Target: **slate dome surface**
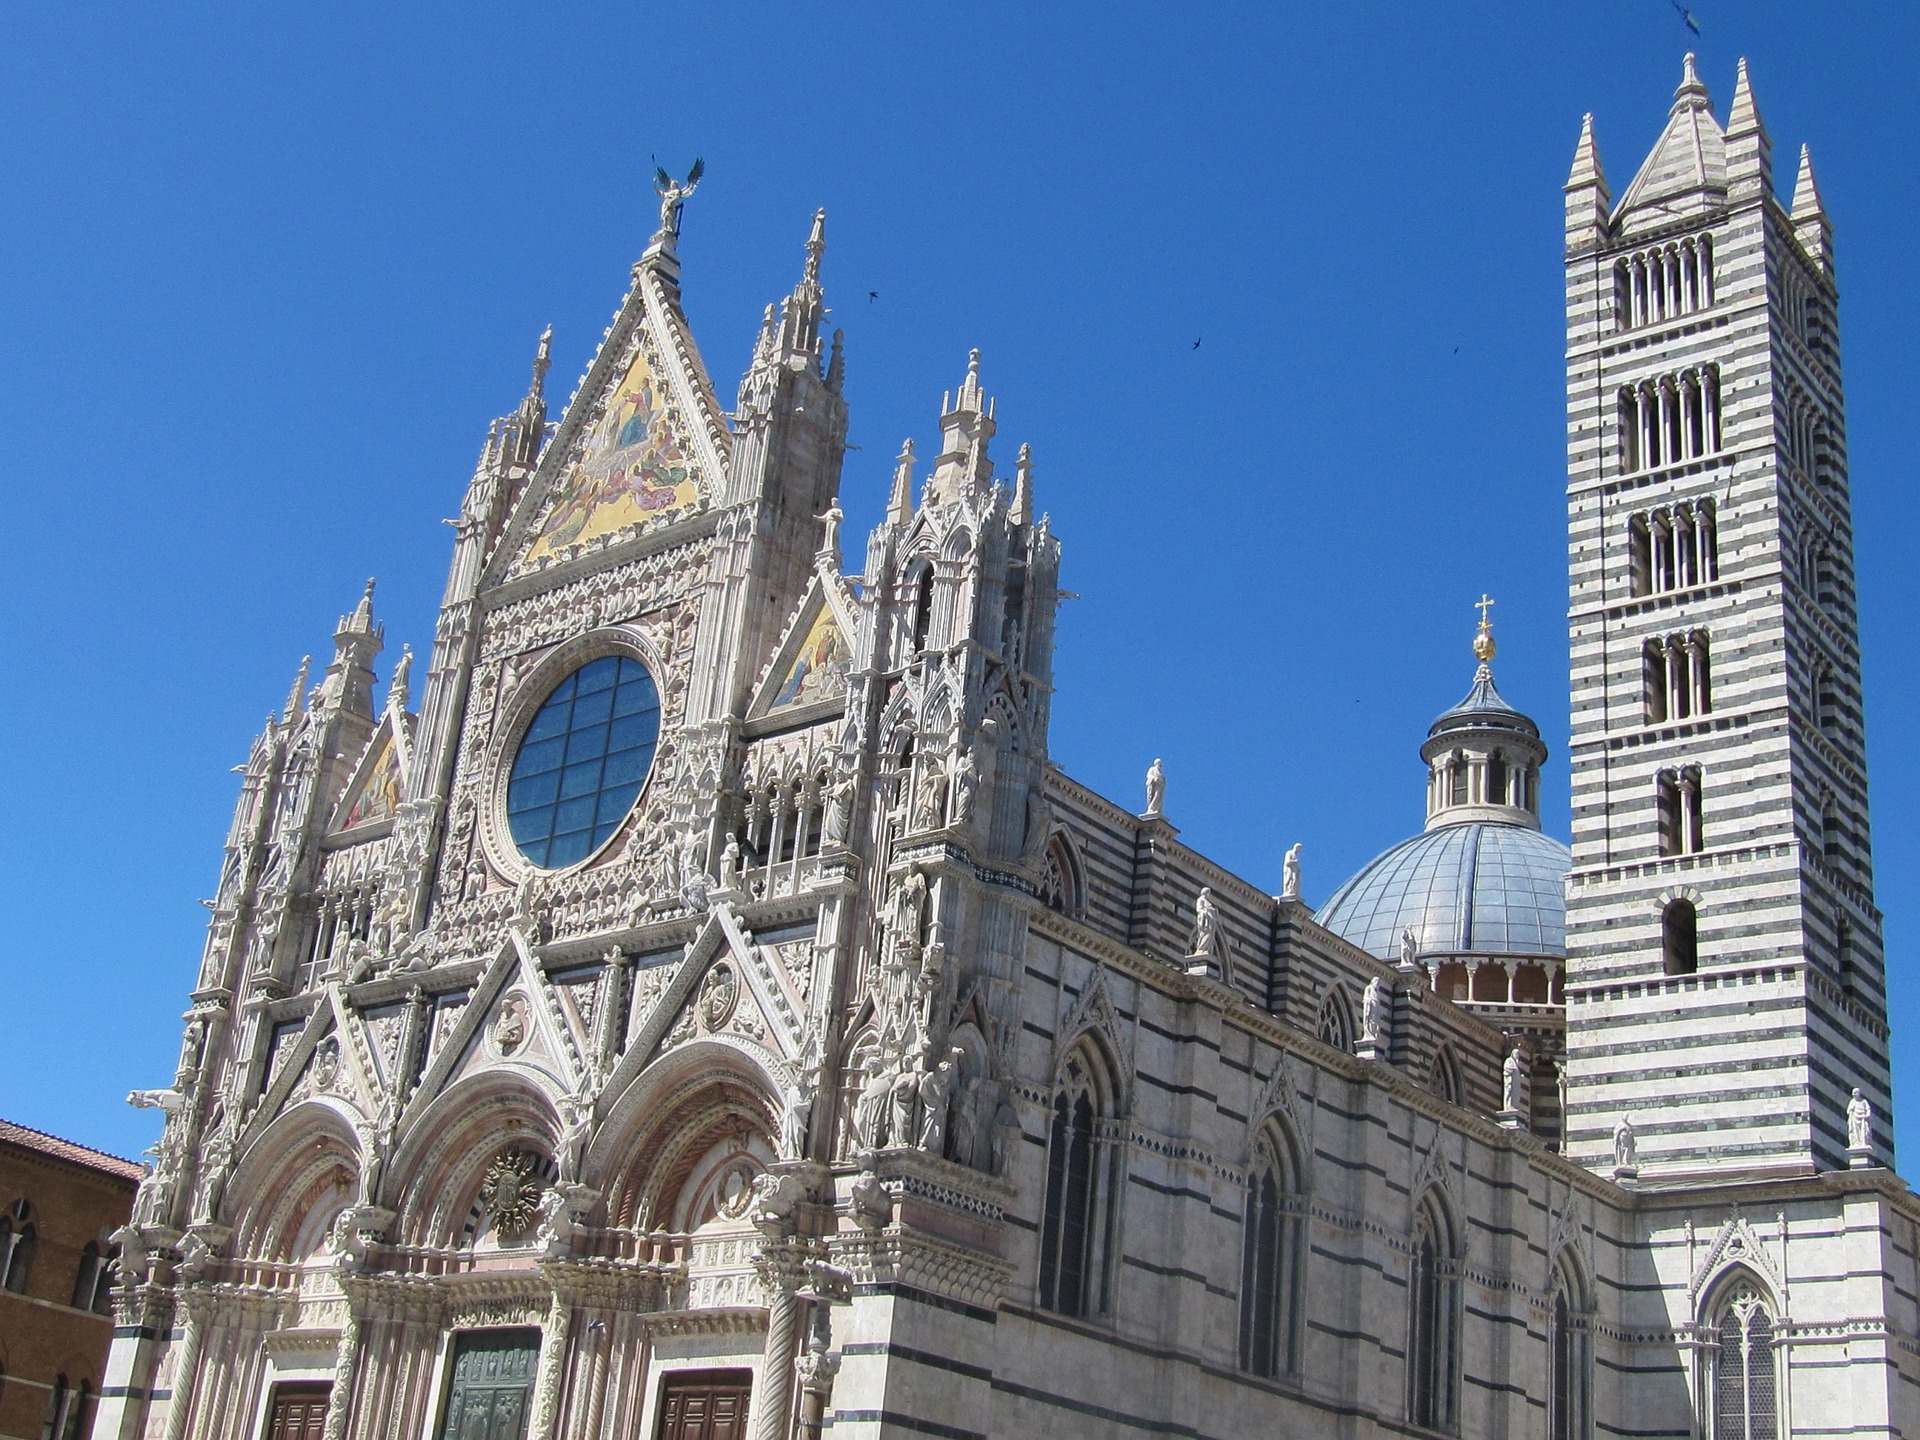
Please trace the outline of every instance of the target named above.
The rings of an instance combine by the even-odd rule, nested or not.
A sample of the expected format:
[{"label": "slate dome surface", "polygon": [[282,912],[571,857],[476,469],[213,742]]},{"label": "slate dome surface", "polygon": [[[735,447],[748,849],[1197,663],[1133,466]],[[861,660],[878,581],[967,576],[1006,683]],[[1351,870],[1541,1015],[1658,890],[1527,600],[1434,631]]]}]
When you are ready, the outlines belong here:
[{"label": "slate dome surface", "polygon": [[1526,826],[1488,822],[1443,825],[1395,845],[1365,866],[1316,913],[1315,921],[1384,960],[1398,959],[1403,930],[1413,927],[1422,953],[1467,953],[1565,956],[1565,881],[1571,865],[1570,849],[1555,838]]}]

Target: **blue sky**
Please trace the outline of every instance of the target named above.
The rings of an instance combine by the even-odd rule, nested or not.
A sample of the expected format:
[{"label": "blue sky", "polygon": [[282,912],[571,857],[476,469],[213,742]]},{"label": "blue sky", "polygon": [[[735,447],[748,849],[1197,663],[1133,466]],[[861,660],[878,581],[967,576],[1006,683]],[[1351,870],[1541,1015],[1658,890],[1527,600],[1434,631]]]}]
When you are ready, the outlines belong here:
[{"label": "blue sky", "polygon": [[1030,440],[1039,494],[1065,544],[1053,754],[1075,776],[1132,805],[1148,760],[1165,756],[1171,817],[1192,843],[1268,887],[1298,839],[1311,901],[1420,823],[1424,726],[1468,687],[1474,598],[1495,595],[1501,686],[1554,743],[1547,821],[1566,834],[1561,187],[1585,110],[1617,192],[1655,139],[1690,44],[1723,115],[1737,57],[1748,55],[1784,184],[1809,140],[1838,237],[1880,901],[1887,914],[1903,1112],[1919,1079],[1908,959],[1920,921],[1920,745],[1914,713],[1914,404],[1916,11],[1896,5],[1821,7],[1697,0],[1694,39],[1669,0],[1574,5],[364,6],[43,5],[14,12],[0,60],[0,434],[4,675],[0,696],[0,966],[8,998],[0,1114],[132,1154],[157,1132],[122,1096],[168,1080],[247,742],[373,574],[391,648],[429,643],[459,499],[488,420],[516,403],[540,327],[554,323],[558,397],[585,364],[653,224],[652,160],[709,167],[685,220],[686,303],[720,395],[730,401],[762,307],[792,286],[812,209],[829,208],[828,296],[847,332],[852,441],[842,497],[856,532],[877,518],[901,437],[926,438],[973,345],[999,403],[1002,467]]}]

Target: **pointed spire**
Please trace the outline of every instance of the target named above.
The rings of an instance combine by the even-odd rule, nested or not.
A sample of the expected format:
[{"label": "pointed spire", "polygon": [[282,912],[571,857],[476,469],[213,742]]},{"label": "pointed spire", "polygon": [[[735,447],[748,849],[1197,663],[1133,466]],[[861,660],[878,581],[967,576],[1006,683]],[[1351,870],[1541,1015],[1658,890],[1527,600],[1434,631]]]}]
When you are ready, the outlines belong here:
[{"label": "pointed spire", "polygon": [[825,382],[829,390],[838,393],[843,389],[845,365],[844,354],[844,331],[837,328],[833,333],[830,357],[825,378]]},{"label": "pointed spire", "polygon": [[923,504],[949,505],[965,496],[981,497],[992,480],[992,463],[987,454],[987,443],[995,432],[994,401],[985,396],[980,381],[980,350],[970,350],[967,372],[959,391],[944,396],[941,420],[941,449],[928,479]]},{"label": "pointed spire", "polygon": [[1752,91],[1747,60],[1743,57],[1738,61],[1736,85],[1730,107],[1726,133],[1730,137],[1755,131],[1765,131]]},{"label": "pointed spire", "polygon": [[497,431],[511,428],[511,437],[506,449],[506,459],[513,464],[532,465],[537,459],[544,442],[547,412],[544,391],[545,380],[551,363],[550,354],[553,329],[550,323],[538,339],[529,390],[511,420],[496,427]]},{"label": "pointed spire", "polygon": [[1606,185],[1597,149],[1592,113],[1583,115],[1582,125],[1571,170],[1565,188],[1569,190],[1584,186],[1598,186],[1604,191]]},{"label": "pointed spire", "polygon": [[803,272],[803,284],[819,286],[821,259],[826,248],[825,235],[826,210],[822,207],[816,211],[806,246],[807,257]]},{"label": "pointed spire", "polygon": [[532,377],[528,399],[542,402],[544,408],[544,384],[550,365],[550,354],[553,328],[550,322],[540,335],[533,364]]},{"label": "pointed spire", "polygon": [[1833,268],[1833,243],[1832,230],[1818,189],[1808,146],[1802,145],[1790,215],[1796,234],[1809,257],[1826,273],[1831,275]]},{"label": "pointed spire", "polygon": [[1015,470],[1016,479],[1009,514],[1010,524],[1026,526],[1031,520],[1033,507],[1032,494],[1032,468],[1031,445],[1023,442],[1018,453]]},{"label": "pointed spire", "polygon": [[372,614],[372,600],[376,583],[375,578],[369,577],[361,599],[351,615],[341,620],[338,633],[371,634],[373,629]]},{"label": "pointed spire", "polygon": [[1593,247],[1606,233],[1611,203],[1611,198],[1602,172],[1593,130],[1593,118],[1590,113],[1584,116],[1573,163],[1566,185],[1566,243],[1569,251]]},{"label": "pointed spire", "polygon": [[903,447],[897,458],[887,516],[888,524],[904,523],[912,514],[912,483],[915,458],[915,443],[910,436],[903,443]]},{"label": "pointed spire", "polygon": [[1810,146],[1802,144],[1791,207],[1791,216],[1797,222],[1803,219],[1824,214],[1824,207],[1819,193],[1810,155]]},{"label": "pointed spire", "polygon": [[311,654],[303,657],[288,697],[282,718],[282,723],[289,723],[300,715],[304,706],[306,689],[310,673],[312,659]]},{"label": "pointed spire", "polygon": [[1735,92],[1731,103],[1726,131],[1726,162],[1729,200],[1737,201],[1771,193],[1771,141],[1761,118],[1754,96],[1746,60],[1739,60]]}]

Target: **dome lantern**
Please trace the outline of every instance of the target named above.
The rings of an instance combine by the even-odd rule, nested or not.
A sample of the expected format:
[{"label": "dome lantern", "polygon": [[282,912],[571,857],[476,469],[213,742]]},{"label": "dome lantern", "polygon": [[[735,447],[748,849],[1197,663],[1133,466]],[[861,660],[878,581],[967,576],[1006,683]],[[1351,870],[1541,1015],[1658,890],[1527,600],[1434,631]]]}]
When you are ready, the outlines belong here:
[{"label": "dome lantern", "polygon": [[1535,722],[1505,701],[1496,687],[1490,666],[1497,648],[1487,613],[1494,601],[1484,596],[1476,606],[1482,614],[1472,647],[1478,664],[1470,691],[1463,700],[1440,715],[1433,723],[1420,753],[1428,768],[1427,829],[1485,820],[1539,829],[1539,772],[1548,752]]}]

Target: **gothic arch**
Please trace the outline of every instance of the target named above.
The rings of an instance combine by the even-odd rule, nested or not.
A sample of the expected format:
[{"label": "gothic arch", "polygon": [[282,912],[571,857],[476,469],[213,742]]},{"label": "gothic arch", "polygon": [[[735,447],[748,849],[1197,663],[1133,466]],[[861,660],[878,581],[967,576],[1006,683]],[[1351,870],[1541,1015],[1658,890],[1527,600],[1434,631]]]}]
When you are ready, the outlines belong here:
[{"label": "gothic arch", "polygon": [[1076,844],[1066,827],[1055,827],[1047,842],[1040,886],[1040,899],[1048,908],[1074,919],[1083,915],[1086,902],[1085,869]]},{"label": "gothic arch", "polygon": [[228,1184],[217,1214],[235,1229],[229,1253],[242,1258],[284,1262],[298,1261],[317,1249],[333,1219],[357,1194],[363,1159],[353,1124],[342,1106],[316,1099],[303,1102],[277,1117],[247,1151]]},{"label": "gothic arch", "polygon": [[583,1164],[583,1173],[606,1197],[608,1225],[657,1227],[674,1223],[686,1191],[699,1183],[716,1145],[728,1136],[737,1137],[741,1154],[754,1153],[756,1171],[772,1153],[782,1107],[780,1082],[761,1058],[711,1035],[679,1047],[643,1071],[609,1108]]},{"label": "gothic arch", "polygon": [[1436,1047],[1429,1067],[1428,1088],[1434,1095],[1450,1104],[1460,1105],[1463,1098],[1462,1079],[1458,1063],[1449,1044],[1442,1042]]},{"label": "gothic arch", "polygon": [[561,1123],[554,1100],[524,1072],[494,1069],[466,1078],[436,1096],[395,1149],[377,1198],[399,1212],[393,1232],[402,1244],[455,1245],[487,1166],[500,1154],[508,1150],[554,1157]]},{"label": "gothic arch", "polygon": [[1317,1038],[1337,1049],[1351,1053],[1357,1032],[1352,1004],[1344,984],[1336,980],[1331,982],[1319,1008],[1315,1026]]},{"label": "gothic arch", "polygon": [[1056,1068],[1049,1114],[1038,1293],[1041,1306],[1068,1316],[1084,1317],[1101,1314],[1108,1309],[1124,1151],[1118,1119],[1123,1113],[1119,1070],[1098,1032],[1088,1028],[1072,1039]]}]

